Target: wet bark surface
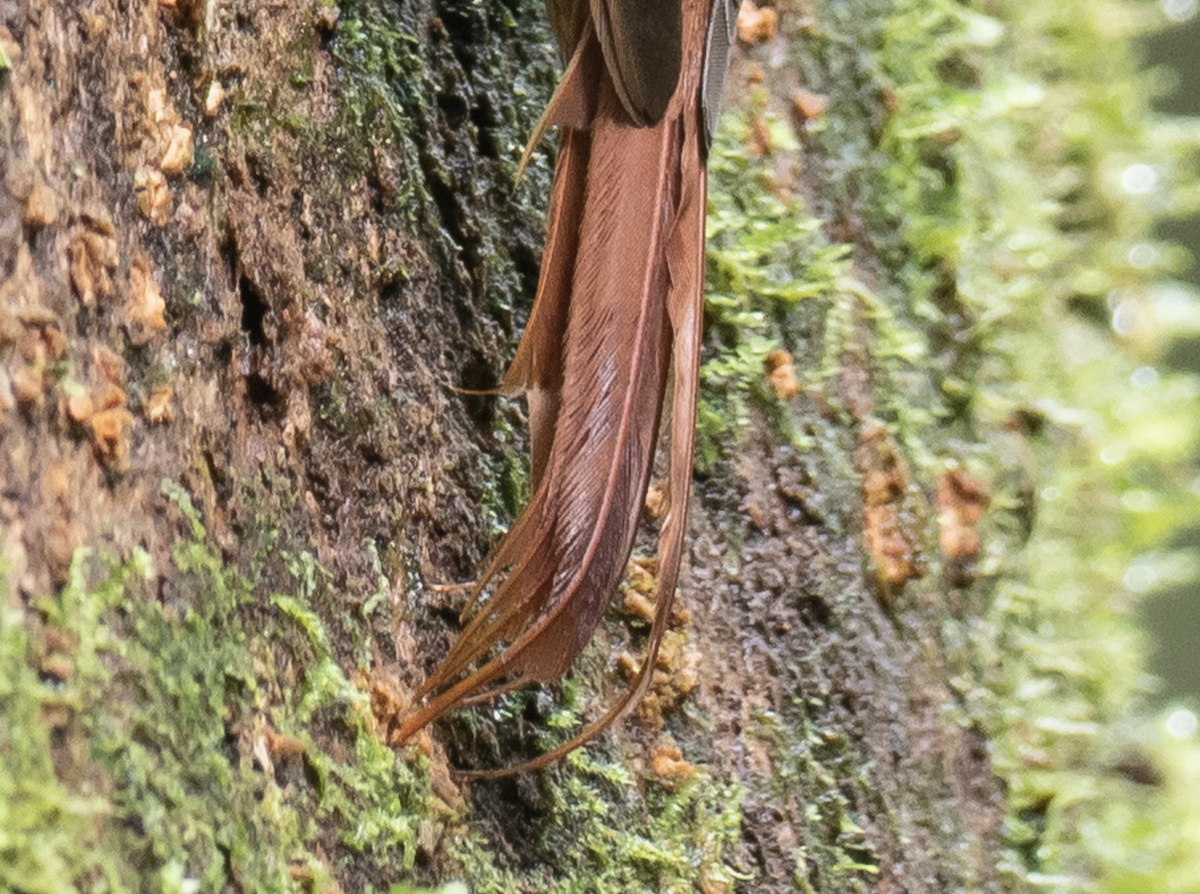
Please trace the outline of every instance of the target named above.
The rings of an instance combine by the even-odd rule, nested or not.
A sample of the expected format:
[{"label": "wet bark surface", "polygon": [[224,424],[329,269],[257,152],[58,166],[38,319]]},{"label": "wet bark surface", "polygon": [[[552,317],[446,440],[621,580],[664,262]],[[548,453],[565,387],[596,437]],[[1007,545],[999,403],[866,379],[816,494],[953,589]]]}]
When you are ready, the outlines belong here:
[{"label": "wet bark surface", "polygon": [[[0,78],[0,506],[8,605],[38,630],[37,602],[60,591],[82,546],[121,558],[145,549],[158,575],[141,597],[171,603],[176,571],[170,545],[184,532],[161,489],[165,478],[189,493],[223,561],[258,575],[246,622],[265,630],[279,622],[268,597],[293,581],[284,557],[310,553],[332,581],[315,607],[348,674],[366,648],[372,677],[402,694],[435,664],[454,632],[455,595],[431,585],[471,579],[521,500],[524,429],[520,406],[482,393],[498,383],[535,290],[552,148],[544,150],[518,188],[514,161],[553,84],[555,59],[536,3],[429,0],[351,4],[109,0],[0,0],[0,42],[12,63]],[[956,717],[939,623],[966,592],[947,574],[898,594],[936,544],[930,521],[936,483],[910,480],[897,446],[873,426],[869,351],[845,355],[839,409],[803,396],[785,412],[819,443],[809,454],[781,443],[776,419],[756,410],[744,439],[696,480],[681,615],[652,701],[615,731],[607,749],[646,773],[670,736],[682,760],[744,787],[738,890],[995,890],[1003,799],[982,732]],[[540,866],[552,877],[556,816],[529,780],[440,788],[445,800],[466,796],[460,820],[485,835],[499,865]],[[456,762],[512,761],[537,747],[513,732],[515,753],[451,720],[433,731],[433,773],[445,775],[444,741]],[[621,681],[601,672],[645,634],[626,610],[584,659],[611,692]],[[344,891],[387,886],[325,830],[328,859]],[[854,205],[822,191],[815,162],[796,181],[851,236],[863,228]],[[361,610],[382,571],[391,583],[385,609],[360,627],[342,619]],[[427,881],[455,874],[454,862],[434,844],[419,869]],[[868,552],[872,535],[897,567],[889,585]],[[406,37],[385,45],[376,38],[389,27]],[[91,766],[81,757],[64,779]]]}]

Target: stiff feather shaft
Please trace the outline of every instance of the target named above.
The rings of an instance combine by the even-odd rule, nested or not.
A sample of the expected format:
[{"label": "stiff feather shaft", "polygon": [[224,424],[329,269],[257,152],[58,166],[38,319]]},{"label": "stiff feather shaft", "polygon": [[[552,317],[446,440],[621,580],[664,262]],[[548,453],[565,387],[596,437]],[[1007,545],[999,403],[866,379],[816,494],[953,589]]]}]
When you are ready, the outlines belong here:
[{"label": "stiff feather shaft", "polygon": [[705,191],[703,128],[700,91],[710,0],[661,0],[679,3],[677,24],[669,9],[656,14],[662,35],[678,27],[676,81],[662,88],[672,63],[668,52],[643,71],[636,64],[651,37],[644,33],[627,45],[612,46],[641,0],[591,0],[587,17],[565,0],[550,0],[551,13],[571,64],[543,122],[561,125],[562,137],[551,199],[547,242],[535,308],[504,386],[528,394],[532,429],[534,497],[501,543],[469,599],[466,626],[447,657],[416,693],[416,710],[403,720],[397,739],[404,741],[445,712],[535,681],[550,682],[563,676],[595,631],[631,551],[652,468],[665,390],[671,380],[670,507],[659,537],[659,595],[646,658],[629,690],[571,741],[527,764],[486,776],[542,767],[601,732],[643,695],[650,682],[681,566],[691,472],[700,339]]}]

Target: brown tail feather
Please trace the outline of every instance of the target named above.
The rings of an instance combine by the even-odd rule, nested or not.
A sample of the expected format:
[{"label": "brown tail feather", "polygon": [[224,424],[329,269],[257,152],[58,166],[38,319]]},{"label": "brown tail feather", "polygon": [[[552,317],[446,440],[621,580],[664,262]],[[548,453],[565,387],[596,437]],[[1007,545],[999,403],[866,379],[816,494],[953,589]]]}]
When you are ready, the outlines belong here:
[{"label": "brown tail feather", "polygon": [[534,497],[501,544],[468,603],[469,621],[447,657],[416,694],[427,702],[404,721],[397,737],[403,742],[445,712],[533,681],[553,681],[564,674],[595,631],[631,550],[652,467],[664,392],[672,377],[670,508],[659,539],[659,597],[646,660],[630,689],[602,716],[566,745],[508,773],[543,766],[602,731],[647,690],[680,568],[690,478],[700,335],[705,187],[698,84],[708,0],[684,0],[684,73],[665,117],[651,127],[635,127],[601,58],[594,31],[585,25],[571,65],[597,71],[594,117],[587,130],[564,128],[551,203],[550,226],[537,303],[504,387],[529,393],[534,446]]},{"label": "brown tail feather", "polygon": [[[494,771],[465,771],[458,774],[465,778],[487,779],[536,770],[555,762],[603,732],[645,694],[653,678],[659,647],[666,629],[682,559],[693,456],[693,430],[696,409],[702,314],[704,212],[706,197],[706,174],[701,163],[696,179],[689,179],[685,160],[684,185],[679,220],[666,250],[671,279],[668,309],[673,340],[673,380],[669,487],[670,504],[660,532],[658,555],[659,572],[656,607],[645,658],[633,682],[609,709],[566,743],[526,763]],[[690,143],[699,137],[694,128],[685,135],[684,159],[690,158]]]}]

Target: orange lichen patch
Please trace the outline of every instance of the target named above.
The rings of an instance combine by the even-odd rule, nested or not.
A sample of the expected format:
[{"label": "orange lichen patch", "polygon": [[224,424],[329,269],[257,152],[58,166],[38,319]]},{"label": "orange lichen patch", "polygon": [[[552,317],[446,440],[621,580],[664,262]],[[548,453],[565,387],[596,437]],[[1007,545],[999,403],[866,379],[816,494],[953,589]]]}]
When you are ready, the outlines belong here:
[{"label": "orange lichen patch", "polygon": [[206,96],[204,106],[205,115],[210,118],[216,116],[225,97],[225,91],[219,80],[215,79],[210,84]]},{"label": "orange lichen patch", "polygon": [[165,87],[148,85],[155,78],[144,73],[135,73],[130,79],[130,116],[134,123],[130,130],[130,135],[135,135],[125,160],[127,165],[134,170],[134,183],[139,211],[157,226],[164,226],[170,221],[174,203],[166,178],[181,175],[194,163],[193,129],[185,124],[169,102]]},{"label": "orange lichen patch", "polygon": [[94,412],[94,405],[91,396],[86,393],[72,394],[64,400],[64,407],[67,416],[73,423],[84,424],[90,420]]},{"label": "orange lichen patch", "polygon": [[751,0],[744,0],[738,13],[737,26],[738,40],[747,45],[753,45],[771,40],[776,34],[778,21],[776,10],[769,8],[760,8]]},{"label": "orange lichen patch", "polygon": [[622,652],[618,657],[616,664],[617,670],[624,679],[631,680],[635,677],[638,671],[640,664],[636,658],[629,652]]},{"label": "orange lichen patch", "polygon": [[145,414],[147,420],[153,424],[165,424],[173,422],[175,418],[175,413],[173,405],[173,388],[168,385],[162,385],[153,389],[146,403]]},{"label": "orange lichen patch", "polygon": [[25,211],[23,221],[26,226],[32,229],[39,230],[54,223],[58,218],[60,209],[57,197],[52,189],[39,178],[34,183],[26,202]]},{"label": "orange lichen patch", "polygon": [[306,747],[302,741],[294,736],[279,734],[272,728],[268,726],[265,731],[266,744],[270,754],[273,759],[289,763],[301,760],[306,752]]},{"label": "orange lichen patch", "polygon": [[654,602],[638,591],[630,589],[625,594],[621,609],[625,615],[648,624],[653,622],[655,607]]},{"label": "orange lichen patch", "polygon": [[144,103],[147,118],[152,124],[159,125],[165,123],[172,123],[176,117],[173,111],[168,105],[166,91],[162,88],[151,88],[146,91]]},{"label": "orange lichen patch", "polygon": [[783,400],[790,399],[798,394],[800,389],[792,356],[787,350],[777,349],[770,352],[764,360],[764,365],[768,380],[778,399]]},{"label": "orange lichen patch", "polygon": [[[657,602],[658,570],[657,558],[634,557],[627,563],[625,575],[626,588],[621,610],[626,617],[647,624],[652,623]],[[689,619],[687,610],[676,592],[673,596],[668,625],[671,629],[685,626]]]},{"label": "orange lichen patch", "polygon": [[126,309],[133,320],[149,329],[161,331],[166,329],[165,312],[165,303],[148,261],[138,260],[132,266],[130,272],[130,299]]},{"label": "orange lichen patch", "polygon": [[799,87],[793,94],[793,108],[797,116],[803,121],[810,121],[821,116],[827,108],[828,101],[826,96]]},{"label": "orange lichen patch", "polygon": [[668,507],[668,502],[666,492],[663,487],[652,483],[647,492],[644,506],[645,510],[650,517],[657,520],[662,518]]},{"label": "orange lichen patch", "polygon": [[166,146],[159,167],[162,172],[168,176],[175,176],[180,174],[192,166],[194,153],[192,129],[180,124],[171,124],[165,130],[165,140]]},{"label": "orange lichen patch", "polygon": [[664,636],[655,667],[669,676],[672,698],[670,703],[673,707],[694,689],[699,679],[699,652],[689,644],[686,634],[679,630],[669,630]]},{"label": "orange lichen patch", "polygon": [[919,527],[907,501],[912,482],[908,467],[891,435],[878,420],[869,420],[863,427],[855,461],[863,477],[862,490],[864,509],[864,542],[873,565],[878,588],[877,592],[883,604],[890,604],[910,580],[920,578],[924,573],[919,543]]},{"label": "orange lichen patch", "polygon": [[748,129],[745,141],[745,152],[751,158],[762,158],[770,153],[774,145],[769,128],[759,115],[751,114],[748,119]]},{"label": "orange lichen patch", "polygon": [[69,270],[72,286],[80,299],[86,306],[94,305],[98,299],[107,298],[114,293],[112,274],[118,266],[118,249],[112,224],[105,218],[89,216],[84,218],[84,225],[73,237],[68,248]]},{"label": "orange lichen patch", "polygon": [[20,354],[28,363],[41,367],[48,363],[60,360],[65,357],[69,346],[66,336],[59,327],[57,315],[48,309],[40,306],[25,306],[15,310],[15,317],[25,327],[19,334],[14,332],[15,339],[21,343]]},{"label": "orange lichen patch", "polygon": [[67,338],[54,324],[57,318],[48,310],[38,307],[18,308],[12,316],[6,315],[8,326],[0,324],[3,334],[2,343],[17,343],[19,357],[25,362],[0,378],[0,411],[11,408],[13,400],[27,410],[43,405],[46,393],[53,383],[46,373],[51,364],[65,357],[68,346]]},{"label": "orange lichen patch", "polygon": [[690,613],[677,591],[670,610],[670,614],[668,620],[668,628],[677,630],[684,628],[690,623],[691,617]]},{"label": "orange lichen patch", "polygon": [[93,448],[98,460],[113,471],[125,471],[129,465],[129,442],[133,419],[132,414],[123,406],[118,406],[95,413],[90,420]]},{"label": "orange lichen patch", "polygon": [[627,564],[625,578],[630,591],[645,594],[653,592],[657,584],[657,560],[652,558],[634,557]]},{"label": "orange lichen patch", "polygon": [[372,671],[368,689],[372,714],[379,727],[385,729],[389,728],[408,706],[410,699],[405,698],[393,677],[388,673],[381,671]]},{"label": "orange lichen patch", "polygon": [[[696,687],[699,677],[699,652],[689,644],[686,633],[680,630],[669,630],[664,635],[657,657],[650,690],[634,712],[642,725],[654,731],[663,727],[663,715],[676,709],[687,695]],[[622,653],[617,662],[618,671],[627,679],[632,680],[638,672],[641,663],[628,653]]]},{"label": "orange lichen patch", "polygon": [[126,310],[132,320],[149,330],[161,331],[166,329],[165,312],[165,304],[159,287],[154,278],[149,262],[145,260],[137,260],[130,269],[130,295]]},{"label": "orange lichen patch", "polygon": [[653,623],[655,611],[654,591],[657,585],[657,563],[654,559],[634,558],[627,563],[625,578],[626,588],[622,604],[622,613],[628,618],[647,624]]},{"label": "orange lichen patch", "polygon": [[104,381],[120,389],[124,388],[126,378],[124,361],[110,349],[103,345],[98,345],[93,348],[92,355],[92,361],[96,370]]},{"label": "orange lichen patch", "polygon": [[657,778],[669,786],[673,787],[693,777],[696,772],[696,767],[683,759],[682,752],[674,742],[669,740],[665,743],[655,746],[650,757],[650,769]]},{"label": "orange lichen patch", "polygon": [[[466,806],[460,789],[453,779],[445,752],[434,740],[428,728],[423,728],[408,744],[407,753],[414,758],[416,751],[428,758],[427,770],[431,785],[430,808],[443,817],[459,814]],[[379,729],[386,731],[385,736],[394,748],[400,744],[396,735],[399,725],[397,721],[411,706],[411,697],[403,692],[393,676],[394,668],[378,667],[370,672],[369,691],[372,711]]]},{"label": "orange lichen patch", "polygon": [[120,388],[107,382],[101,384],[94,393],[93,400],[96,406],[101,410],[105,410],[125,406],[126,402],[126,393]]},{"label": "orange lichen patch", "polygon": [[981,550],[981,541],[978,526],[989,503],[989,497],[984,486],[963,469],[950,469],[938,478],[937,495],[940,552],[958,583],[967,584],[973,579],[973,566]]},{"label": "orange lichen patch", "polygon": [[[369,694],[372,714],[381,737],[392,747],[400,747],[399,735],[400,720],[411,707],[411,694],[402,691],[394,676],[397,666],[377,667],[370,672],[367,686]],[[429,759],[428,768],[432,792],[429,802],[430,808],[440,815],[449,816],[460,813],[465,806],[461,791],[452,778],[445,753],[434,741],[428,728],[423,728],[408,742],[406,752],[414,760],[417,752]],[[402,650],[401,661],[407,661]]]},{"label": "orange lichen patch", "polygon": [[134,174],[134,184],[139,210],[157,226],[164,226],[169,222],[173,204],[173,199],[163,172],[155,168],[141,167]]},{"label": "orange lichen patch", "polygon": [[146,92],[144,102],[145,117],[144,122],[148,142],[143,144],[144,159],[157,160],[156,168],[163,173],[170,176],[178,175],[191,166],[193,158],[193,144],[192,129],[181,122],[180,116],[169,103],[165,87],[150,87]]},{"label": "orange lichen patch", "polygon": [[44,375],[43,370],[40,366],[24,365],[12,373],[11,379],[13,395],[19,404],[28,407],[42,405],[44,390]]}]

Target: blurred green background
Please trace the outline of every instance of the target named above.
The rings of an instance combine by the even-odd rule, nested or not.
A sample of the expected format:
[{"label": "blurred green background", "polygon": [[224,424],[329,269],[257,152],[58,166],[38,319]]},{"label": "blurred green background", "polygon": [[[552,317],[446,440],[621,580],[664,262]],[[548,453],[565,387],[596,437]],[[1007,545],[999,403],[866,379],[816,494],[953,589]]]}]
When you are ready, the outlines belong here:
[{"label": "blurred green background", "polygon": [[[1163,681],[1160,696],[1164,702],[1185,699],[1200,701],[1200,586],[1187,586],[1156,595],[1142,602],[1142,611],[1152,643],[1151,670]],[[1157,70],[1160,88],[1153,105],[1159,112],[1170,115],[1200,116],[1200,2],[1196,0],[1162,0],[1161,5],[1168,18],[1177,24],[1144,40],[1144,63]],[[1159,223],[1159,238],[1186,247],[1192,256],[1191,265],[1179,271],[1179,276],[1200,289],[1200,217],[1183,220],[1167,220]],[[1181,371],[1200,373],[1200,336],[1179,340],[1167,354],[1165,364]],[[1200,522],[1199,518],[1193,527],[1180,533],[1176,547],[1189,547],[1200,550]],[[1192,488],[1200,495],[1199,476]]]}]

